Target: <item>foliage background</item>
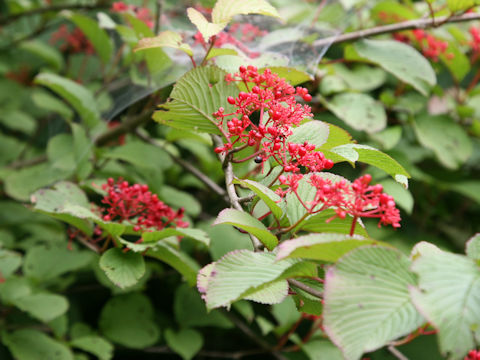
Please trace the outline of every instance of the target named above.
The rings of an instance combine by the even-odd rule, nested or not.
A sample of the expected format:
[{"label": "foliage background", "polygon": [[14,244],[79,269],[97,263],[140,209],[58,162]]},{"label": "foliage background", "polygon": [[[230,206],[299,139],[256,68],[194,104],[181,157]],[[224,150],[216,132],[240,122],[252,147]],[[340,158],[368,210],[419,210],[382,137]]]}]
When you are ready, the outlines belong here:
[{"label": "foliage background", "polygon": [[[0,359],[38,359],[39,352],[47,359],[107,359],[192,358],[265,358],[265,352],[280,352],[289,359],[341,359],[338,350],[318,331],[301,351],[295,346],[315,323],[304,319],[287,345],[283,340],[300,316],[292,299],[268,307],[240,300],[230,311],[214,310],[208,314],[193,285],[197,269],[235,249],[251,248],[248,237],[227,225],[210,226],[220,210],[228,206],[223,197],[193,175],[188,165],[193,165],[222,188],[224,176],[208,136],[171,129],[150,121],[156,105],[166,102],[174,83],[190,66],[187,55],[155,48],[142,53],[131,51],[142,37],[151,36],[158,30],[186,31],[192,37],[194,28],[185,15],[185,9],[191,5],[212,6],[214,1],[132,1],[128,4],[149,8],[153,29],[130,13],[114,13],[109,2],[19,1],[1,1],[0,34],[0,173],[0,328],[2,332]],[[391,243],[408,255],[416,242],[429,241],[448,251],[463,253],[466,240],[480,230],[480,179],[479,174],[480,98],[478,53],[468,29],[477,22],[447,24],[427,31],[447,43],[453,59],[443,53],[431,62],[438,82],[423,92],[410,86],[383,68],[399,67],[404,76],[420,71],[401,56],[379,66],[358,57],[362,44],[342,42],[331,45],[317,67],[306,49],[289,44],[292,63],[316,78],[306,83],[312,95],[315,118],[343,127],[361,144],[373,145],[396,159],[411,175],[408,191],[377,168],[359,162],[355,168],[346,163],[335,165],[335,172],[350,179],[368,171],[393,196],[402,210],[402,229],[377,228],[375,222],[365,222],[370,237]],[[65,223],[32,210],[31,195],[37,190],[65,179],[76,183],[97,203],[101,196],[99,187],[110,176],[148,185],[163,201],[175,208],[184,207],[191,223],[209,233],[210,247],[187,238],[177,251],[190,259],[175,266],[168,260],[147,259],[145,273],[137,284],[121,290],[107,278],[98,265],[100,246],[87,248],[81,240],[70,242]],[[430,15],[428,3],[411,1],[351,1],[325,2],[276,0],[271,2],[292,27],[302,24],[310,31],[323,37]],[[441,359],[435,336],[421,336],[398,348],[410,359]],[[93,52],[85,45],[78,51],[51,40],[60,27],[81,28],[93,47]],[[441,1],[435,1],[436,16],[449,16],[451,10]],[[396,358],[384,348],[366,356],[372,359]],[[239,172],[251,171],[253,164],[246,164]],[[412,37],[411,44],[418,49],[422,47]],[[222,66],[232,66],[226,59]]]}]

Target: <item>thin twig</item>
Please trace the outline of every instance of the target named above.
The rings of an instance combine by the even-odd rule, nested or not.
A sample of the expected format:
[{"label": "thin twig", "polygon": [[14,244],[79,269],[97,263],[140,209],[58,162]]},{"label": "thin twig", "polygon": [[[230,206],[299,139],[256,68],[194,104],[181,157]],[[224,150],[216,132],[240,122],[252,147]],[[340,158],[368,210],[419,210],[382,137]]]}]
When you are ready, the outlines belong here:
[{"label": "thin twig", "polygon": [[174,161],[196,177],[201,181],[208,187],[217,194],[223,197],[228,203],[229,199],[226,192],[226,191],[197,168],[190,163],[178,157],[173,154],[164,146],[154,139],[148,136],[138,130],[135,131],[135,135],[144,141],[148,143],[157,147],[161,148],[167,152],[173,161]]},{"label": "thin twig", "polygon": [[398,23],[385,25],[343,34],[338,36],[333,36],[317,40],[313,42],[312,46],[319,47],[357,40],[363,38],[406,30],[432,27],[437,24],[454,23],[471,21],[480,19],[480,13],[467,13],[462,15],[454,16],[439,17],[434,20],[430,18],[425,18],[405,21]]},{"label": "thin twig", "polygon": [[111,3],[103,1],[93,5],[72,4],[66,5],[56,5],[45,7],[41,7],[27,11],[22,12],[18,13],[8,16],[0,17],[0,26],[6,25],[19,19],[23,17],[27,17],[35,15],[38,15],[49,12],[56,12],[64,10],[93,10],[109,8]]},{"label": "thin twig", "polygon": [[157,34],[158,36],[161,26],[161,19],[163,11],[163,0],[157,0],[156,3],[155,25],[154,30],[155,34]]},{"label": "thin twig", "polygon": [[293,279],[288,279],[288,283],[292,286],[296,287],[306,292],[311,295],[316,297],[320,299],[323,299],[323,292],[312,288],[309,286],[297,280]]},{"label": "thin twig", "polygon": [[406,356],[401,353],[397,348],[392,345],[388,346],[388,350],[398,359],[401,360],[409,360]]},{"label": "thin twig", "polygon": [[287,360],[281,353],[277,351],[266,341],[262,337],[257,334],[247,325],[236,316],[230,312],[222,310],[222,312],[229,320],[233,322],[236,327],[250,339],[262,348],[269,352],[271,352],[274,357],[278,360]]}]

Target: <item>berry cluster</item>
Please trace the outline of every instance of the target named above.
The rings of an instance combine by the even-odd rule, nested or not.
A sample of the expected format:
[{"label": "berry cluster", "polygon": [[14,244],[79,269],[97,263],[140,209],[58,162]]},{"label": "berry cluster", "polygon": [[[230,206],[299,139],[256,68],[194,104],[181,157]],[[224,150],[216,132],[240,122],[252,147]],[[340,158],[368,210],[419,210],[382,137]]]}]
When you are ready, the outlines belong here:
[{"label": "berry cluster", "polygon": [[50,40],[50,44],[60,44],[60,48],[62,52],[73,53],[84,53],[89,55],[94,53],[94,49],[92,43],[87,39],[82,31],[78,28],[76,28],[70,32],[66,24],[62,24],[56,32],[52,33]]},{"label": "berry cluster", "polygon": [[111,11],[115,12],[120,13],[131,11],[135,14],[136,18],[140,20],[145,23],[151,30],[154,26],[153,18],[149,9],[145,7],[138,7],[134,5],[128,5],[121,1],[113,2],[112,6]]},{"label": "berry cluster", "polygon": [[393,34],[395,40],[407,43],[416,42],[420,48],[424,56],[431,59],[432,61],[437,62],[440,55],[445,54],[446,59],[452,59],[455,55],[452,53],[446,53],[448,46],[448,42],[439,39],[421,29],[414,29],[416,30],[406,31],[401,33],[397,33]]},{"label": "berry cluster", "polygon": [[[251,58],[259,57],[260,53],[251,51],[245,44],[254,40],[255,38],[263,36],[267,34],[267,32],[252,24],[246,23],[234,23],[225,30],[215,36],[214,43],[214,47],[221,47],[225,44],[232,44]],[[207,48],[207,44],[201,33],[197,32],[193,37],[195,41],[195,44],[199,44],[206,48]]]},{"label": "berry cluster", "polygon": [[101,202],[109,207],[102,208],[104,221],[116,221],[120,222],[127,221],[134,224],[133,231],[144,231],[150,228],[157,230],[161,230],[169,226],[183,227],[187,227],[188,223],[182,221],[184,210],[183,208],[175,211],[158,199],[157,195],[150,192],[148,186],[136,184],[130,186],[128,182],[121,179],[116,180],[109,178],[107,182],[101,188],[107,192]]},{"label": "berry cluster", "polygon": [[464,359],[465,360],[480,360],[480,351],[476,350],[470,350],[468,354]]},{"label": "berry cluster", "polygon": [[367,174],[357,179],[352,183],[348,183],[344,180],[339,181],[334,183],[318,174],[312,174],[307,181],[317,190],[314,198],[310,203],[305,203],[300,197],[297,191],[299,181],[304,177],[300,173],[287,176],[283,175],[279,177],[280,184],[288,186],[285,190],[279,188],[276,193],[283,197],[290,192],[294,193],[301,203],[311,215],[329,208],[334,208],[337,216],[343,219],[349,213],[354,219],[355,224],[357,219],[362,217],[373,218],[379,218],[379,227],[382,225],[391,225],[395,228],[400,227],[400,214],[397,208],[393,197],[383,192],[383,188],[381,184],[369,185],[372,179],[371,175]]},{"label": "berry cluster", "polygon": [[[292,134],[292,129],[305,119],[312,116],[309,106],[297,103],[295,96],[301,97],[305,101],[310,101],[312,97],[305,88],[299,87],[295,88],[268,69],[260,74],[255,66],[241,66],[237,73],[227,75],[225,80],[243,82],[248,92],[240,92],[236,98],[229,96],[227,102],[236,108],[235,113],[225,114],[224,108],[220,108],[214,115],[219,121],[218,126],[228,141],[222,146],[215,149],[216,153],[226,153],[239,143],[255,148],[256,162],[261,163],[270,158],[275,159],[283,168],[285,172],[299,173],[301,166],[310,171],[320,171],[324,169],[330,169],[333,165],[332,161],[324,157],[323,153],[316,151],[314,145],[307,142],[296,144],[288,141],[288,136]],[[257,113],[259,117],[258,124],[252,121]]]},{"label": "berry cluster", "polygon": [[469,30],[470,33],[472,37],[472,41],[469,42],[470,47],[471,47],[473,52],[472,59],[472,63],[476,61],[480,55],[480,28],[477,28],[473,26],[471,26]]}]

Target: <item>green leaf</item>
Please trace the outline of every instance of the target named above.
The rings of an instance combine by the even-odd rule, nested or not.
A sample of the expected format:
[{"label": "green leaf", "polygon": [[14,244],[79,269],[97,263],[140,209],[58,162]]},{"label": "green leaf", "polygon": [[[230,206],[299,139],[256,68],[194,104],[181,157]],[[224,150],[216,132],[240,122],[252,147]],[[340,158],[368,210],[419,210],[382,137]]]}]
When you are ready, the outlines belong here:
[{"label": "green leaf", "polygon": [[385,128],[386,124],[386,114],[383,106],[368,95],[360,93],[343,93],[336,96],[326,104],[329,110],[330,110],[338,117],[353,128],[357,130],[363,130],[369,133],[375,133]]},{"label": "green leaf", "polygon": [[406,257],[396,250],[390,248],[366,246],[353,250],[341,258],[336,265],[331,267],[328,271],[325,278],[324,319],[324,328],[330,339],[341,349],[346,360],[359,360],[363,353],[375,350],[395,339],[410,333],[421,325],[424,321],[411,302],[408,288],[415,284],[415,277],[409,270],[410,262]]},{"label": "green leaf", "polygon": [[75,23],[76,26],[80,28],[85,35],[92,44],[96,52],[104,64],[107,64],[112,57],[114,48],[111,39],[107,33],[104,29],[100,28],[99,24],[94,20],[86,16],[76,13],[72,13],[69,17],[70,20]]},{"label": "green leaf", "polygon": [[84,128],[78,124],[73,123],[71,124],[73,139],[73,148],[74,162],[76,170],[77,180],[84,180],[89,176],[93,169],[92,161],[93,153],[93,148],[92,144],[90,140],[87,136],[86,132]]},{"label": "green leaf", "polygon": [[40,331],[31,329],[22,329],[11,333],[3,332],[2,338],[4,345],[8,347],[15,359],[20,360],[37,360],[41,359],[56,360],[74,360],[73,355],[69,348]]},{"label": "green leaf", "polygon": [[[298,226],[294,231],[298,231],[300,230],[317,233],[331,233],[344,234],[346,235],[350,233],[351,226],[353,218],[350,216],[344,219],[338,217],[333,209],[326,209],[319,213],[309,217]],[[368,237],[368,235],[363,224],[360,219],[357,219],[357,223],[355,227],[354,235],[358,235]]]},{"label": "green leaf", "polygon": [[177,323],[184,327],[189,327],[212,326],[223,328],[230,328],[234,326],[220,311],[214,310],[207,313],[204,302],[201,298],[197,290],[190,287],[186,284],[182,284],[177,289],[175,293],[173,309]]},{"label": "green leaf", "polygon": [[33,317],[38,319],[44,322],[48,322],[66,313],[69,305],[67,299],[61,295],[40,293],[38,294],[33,294],[20,297],[14,300],[13,304],[20,309],[28,313]]},{"label": "green leaf", "polygon": [[337,146],[348,144],[354,142],[350,134],[346,131],[340,127],[336,126],[332,124],[326,123],[329,127],[328,139],[327,139],[326,143],[321,146],[319,150],[323,151],[328,150]]},{"label": "green leaf", "polygon": [[5,191],[10,197],[20,201],[28,201],[31,194],[40,188],[51,184],[61,180],[71,175],[71,171],[54,168],[51,163],[43,163],[18,170],[7,176],[4,181]]},{"label": "green leaf", "polygon": [[210,37],[219,34],[225,27],[228,23],[212,23],[207,20],[199,11],[195,9],[190,7],[191,8],[187,8],[187,15],[191,22],[196,26],[198,30],[202,35],[205,40],[208,41]]},{"label": "green leaf", "polygon": [[160,260],[166,263],[172,267],[184,276],[185,280],[191,285],[196,284],[196,279],[197,273],[200,267],[195,261],[186,254],[177,250],[170,245],[161,243],[157,243],[154,249],[148,250],[146,255]]},{"label": "green leaf", "polygon": [[27,134],[31,134],[35,129],[37,125],[36,119],[29,114],[20,110],[13,110],[15,111],[10,111],[0,114],[0,117],[2,124],[10,129],[19,131]]},{"label": "green leaf", "polygon": [[414,261],[411,268],[418,276],[418,288],[411,288],[411,294],[413,302],[430,323],[438,329],[438,339],[441,352],[445,357],[448,353],[450,359],[463,359],[469,350],[474,349],[480,338],[480,315],[477,310],[480,297],[480,270],[475,261],[464,256],[445,252],[437,249],[437,251],[422,252]]},{"label": "green leaf", "polygon": [[409,45],[393,40],[362,40],[355,42],[354,47],[360,56],[365,58],[371,62],[378,65],[398,78],[398,79],[411,85],[423,95],[427,95],[431,86],[435,85],[436,81],[435,73],[430,64],[419,52]]},{"label": "green leaf", "polygon": [[92,128],[99,124],[100,120],[100,113],[96,106],[96,103],[93,94],[85,87],[67,78],[51,73],[40,73],[35,78],[34,82],[47,87],[65,99],[79,114],[87,127]]},{"label": "green leaf", "polygon": [[[282,273],[292,266],[293,262],[289,261],[275,261],[275,254],[267,253],[257,253],[247,250],[240,250],[229,253],[216,262],[210,264],[199,271],[197,286],[199,290],[204,296],[208,310],[224,306],[228,306],[235,301],[250,295],[254,294],[256,290],[261,290],[272,283],[280,280]],[[278,297],[275,302],[281,301],[288,293],[284,292],[279,300]],[[256,301],[262,300],[257,297]]]},{"label": "green leaf", "polygon": [[1,278],[5,279],[11,276],[21,265],[23,260],[21,254],[16,252],[2,249],[0,244],[0,274]]},{"label": "green leaf", "polygon": [[312,144],[316,145],[317,148],[320,147],[326,143],[329,136],[329,130],[330,128],[327,123],[320,121],[316,120],[312,120],[301,125],[293,129],[292,134],[287,138],[287,142],[299,144],[303,144],[306,140],[307,141]]},{"label": "green leaf", "polygon": [[478,4],[475,0],[447,0],[447,4],[450,11],[453,12],[461,11],[466,10]]},{"label": "green leaf", "polygon": [[180,34],[169,30],[167,30],[160,33],[155,37],[150,38],[150,37],[140,39],[138,44],[134,51],[140,51],[146,49],[160,47],[167,47],[174,48],[180,50],[184,52],[189,56],[193,56],[192,50],[188,44],[184,43],[182,38]]},{"label": "green leaf", "polygon": [[130,252],[124,252],[118,248],[111,248],[100,256],[100,267],[106,274],[109,279],[115,284],[121,288],[125,288],[136,284],[140,278],[145,274],[145,263],[141,254]]},{"label": "green leaf", "polygon": [[73,225],[87,234],[92,235],[92,226],[84,217],[85,210],[89,211],[90,205],[86,196],[82,190],[75,184],[69,182],[63,181],[57,183],[50,189],[42,189],[32,194],[31,201],[34,205],[34,210],[39,212],[46,213],[54,217]]},{"label": "green leaf", "polygon": [[238,55],[238,53],[236,50],[228,48],[212,48],[208,53],[207,57],[205,58],[208,60],[212,58],[220,56],[233,55]]},{"label": "green leaf", "polygon": [[32,40],[30,41],[22,42],[19,47],[23,50],[27,51],[32,54],[37,56],[50,66],[56,71],[60,71],[64,65],[64,61],[62,56],[60,52],[55,48],[49,45],[44,42],[37,40]]},{"label": "green leaf", "polygon": [[109,300],[102,310],[100,315],[99,324],[100,329],[105,336],[112,341],[129,348],[140,349],[150,346],[157,342],[160,336],[160,330],[154,319],[154,310],[149,298],[142,294],[138,293],[131,293],[114,297]]},{"label": "green leaf", "polygon": [[166,151],[156,146],[136,141],[130,142],[130,141],[124,145],[115,147],[102,154],[103,158],[122,160],[137,166],[154,169],[167,169],[171,167],[173,163],[170,157]]},{"label": "green leaf", "polygon": [[194,68],[183,76],[176,84],[170,96],[171,100],[165,104],[160,106],[158,111],[154,112],[153,119],[159,122],[180,129],[219,134],[221,133],[216,125],[217,121],[212,114],[217,111],[221,107],[225,108],[225,113],[230,113],[234,112],[233,106],[226,101],[229,96],[236,97],[239,91],[236,85],[232,83],[226,83],[224,79],[226,74],[222,69],[212,66]]},{"label": "green leaf", "polygon": [[305,344],[301,346],[303,353],[304,351],[311,360],[344,360],[341,352],[334,344],[327,340],[315,338],[310,340]]},{"label": "green leaf", "polygon": [[[462,81],[464,77],[468,74],[471,68],[469,59],[462,51],[458,46],[456,42],[448,41],[448,47],[446,51],[440,54],[439,58],[440,58],[442,62],[449,70],[452,75],[458,82]],[[446,40],[441,39],[445,42]]]},{"label": "green leaf", "polygon": [[235,0],[218,0],[215,5],[212,12],[212,19],[214,23],[218,24],[230,22],[234,16],[238,15],[257,14],[275,17],[280,17],[276,9],[270,5],[266,0],[244,0],[240,2]]},{"label": "green leaf", "polygon": [[159,231],[146,232],[142,234],[142,238],[145,243],[153,242],[173,236],[182,236],[190,238],[199,241],[209,247],[210,240],[206,232],[202,231],[204,230],[189,228],[170,228]]},{"label": "green leaf", "polygon": [[345,144],[347,145],[338,146],[330,150],[353,163],[359,161],[375,166],[389,174],[398,182],[399,182],[407,188],[408,184],[407,178],[411,176],[398,162],[388,155],[372,147],[366,145],[352,144]]},{"label": "green leaf", "polygon": [[477,233],[467,241],[466,246],[466,253],[468,257],[474,260],[479,261],[480,259],[480,233]]},{"label": "green leaf", "polygon": [[24,260],[23,269],[24,274],[28,277],[44,281],[54,278],[68,272],[77,270],[87,266],[92,260],[93,254],[88,251],[68,250],[65,248],[45,247],[47,246],[38,245],[30,248],[27,252]]},{"label": "green leaf", "polygon": [[[306,72],[300,70],[293,67],[279,66],[269,66],[268,68],[274,73],[280,77],[285,79],[289,83],[293,86],[295,86],[303,83],[308,82],[313,80],[312,76]],[[259,69],[259,73],[263,73],[266,68]]]},{"label": "green leaf", "polygon": [[234,180],[234,184],[239,184],[248,188],[254,192],[268,207],[272,212],[272,214],[278,219],[282,219],[284,211],[282,207],[281,197],[269,188],[262,184],[254,181],[246,179],[247,180]]},{"label": "green leaf", "polygon": [[347,68],[344,64],[335,64],[332,66],[334,73],[344,81],[348,89],[363,92],[369,92],[381,86],[386,81],[386,74],[384,70],[380,68],[361,65],[356,66],[351,69]]},{"label": "green leaf", "polygon": [[112,344],[101,337],[96,335],[89,335],[76,338],[70,342],[71,346],[82,350],[90,353],[96,356],[100,360],[108,360],[112,359],[113,355],[114,348]]},{"label": "green leaf", "polygon": [[473,149],[471,140],[463,128],[458,124],[449,116],[439,116],[423,115],[415,118],[414,126],[415,132],[420,143],[427,148],[431,149],[435,154],[439,162],[446,167],[450,169],[456,169],[466,161],[471,156]]},{"label": "green leaf", "polygon": [[73,117],[73,111],[62,101],[56,97],[42,90],[34,92],[32,96],[33,103],[39,108],[49,111],[57,113],[62,117],[65,121],[70,122]]},{"label": "green leaf", "polygon": [[213,225],[222,224],[226,223],[235,226],[244,230],[248,232],[259,239],[270,251],[275,248],[278,243],[278,239],[258,220],[249,214],[245,212],[234,209],[223,209],[219,214]]},{"label": "green leaf", "polygon": [[390,246],[384,243],[357,235],[352,236],[341,234],[323,233],[321,234],[312,234],[303,236],[282,242],[279,246],[279,250],[277,254],[277,260],[288,258],[296,258],[320,260],[324,261],[335,262],[342,256],[354,249],[361,246],[370,245],[377,245]]},{"label": "green leaf", "polygon": [[165,332],[165,339],[167,344],[173,351],[179,355],[185,360],[189,360],[193,358],[203,346],[203,338],[201,334],[197,331],[192,329],[183,329],[175,332],[171,329],[167,329]]},{"label": "green leaf", "polygon": [[192,216],[196,216],[200,214],[201,210],[201,205],[197,198],[188,193],[166,185],[163,185],[159,192],[159,197],[166,203],[176,208],[184,208],[186,213]]},{"label": "green leaf", "polygon": [[210,254],[213,260],[217,260],[229,252],[235,250],[244,249],[253,250],[253,245],[250,238],[247,234],[242,233],[233,227],[227,224],[212,226],[210,222],[205,225],[205,230],[207,231],[211,241],[209,249]]}]

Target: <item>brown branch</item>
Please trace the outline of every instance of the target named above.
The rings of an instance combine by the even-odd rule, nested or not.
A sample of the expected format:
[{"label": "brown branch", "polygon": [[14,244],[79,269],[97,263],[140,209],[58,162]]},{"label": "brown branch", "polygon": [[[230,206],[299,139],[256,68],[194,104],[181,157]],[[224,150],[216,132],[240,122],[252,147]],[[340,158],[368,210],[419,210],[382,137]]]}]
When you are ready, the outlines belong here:
[{"label": "brown branch", "polygon": [[468,22],[466,21],[480,20],[480,13],[465,13],[464,15],[440,17],[434,19],[426,18],[411,20],[398,23],[385,25],[343,34],[338,36],[332,36],[314,41],[313,44],[314,47],[329,46],[335,44],[352,41],[373,36],[407,30],[432,27],[449,23]]},{"label": "brown branch", "polygon": [[226,193],[226,191],[197,168],[190,163],[178,157],[173,154],[164,146],[157,141],[144,134],[137,129],[135,132],[136,136],[148,143],[157,147],[161,148],[167,152],[171,159],[200,180],[208,187],[217,194],[221,196],[228,202],[230,201]]},{"label": "brown branch", "polygon": [[306,292],[311,295],[316,297],[320,299],[323,299],[323,292],[312,288],[309,286],[297,280],[293,279],[288,279],[288,283],[292,286],[296,287]]},{"label": "brown branch", "polygon": [[73,4],[67,5],[56,5],[45,7],[41,7],[34,9],[18,13],[8,16],[0,17],[0,26],[6,25],[19,19],[23,17],[27,17],[31,16],[38,15],[50,12],[56,12],[64,10],[93,10],[109,8],[110,6],[110,2],[100,1],[99,3],[92,5]]}]

